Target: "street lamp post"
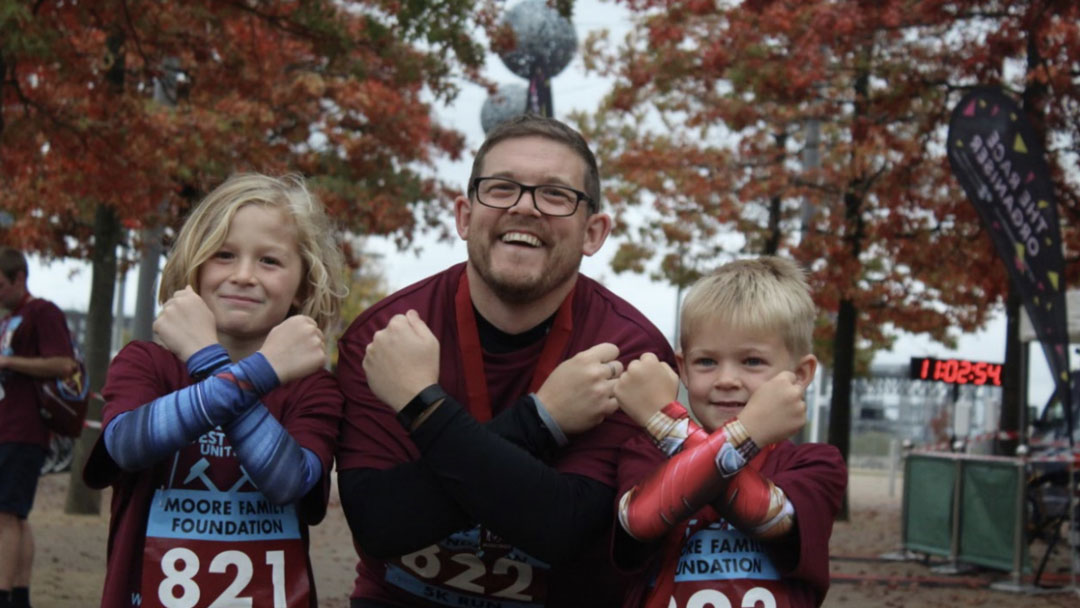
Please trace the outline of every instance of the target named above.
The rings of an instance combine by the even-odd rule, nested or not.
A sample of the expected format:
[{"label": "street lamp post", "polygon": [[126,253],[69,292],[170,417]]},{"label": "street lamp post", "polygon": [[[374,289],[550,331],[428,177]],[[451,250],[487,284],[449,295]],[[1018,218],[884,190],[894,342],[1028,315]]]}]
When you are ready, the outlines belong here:
[{"label": "street lamp post", "polygon": [[577,38],[573,24],[544,0],[523,0],[505,13],[504,21],[514,31],[516,44],[513,48],[500,53],[500,58],[510,71],[528,81],[528,86],[512,85],[502,86],[484,102],[481,112],[481,122],[485,133],[501,122],[515,115],[528,112],[550,117],[554,115],[550,79],[564,70],[576,52]]}]

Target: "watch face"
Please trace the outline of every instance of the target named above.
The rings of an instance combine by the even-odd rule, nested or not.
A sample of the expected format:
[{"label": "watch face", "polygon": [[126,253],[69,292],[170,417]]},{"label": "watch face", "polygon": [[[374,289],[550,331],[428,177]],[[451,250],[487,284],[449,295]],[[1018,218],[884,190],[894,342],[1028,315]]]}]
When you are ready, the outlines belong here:
[{"label": "watch face", "polygon": [[398,422],[407,428],[406,429],[411,430],[415,422],[428,408],[444,399],[449,395],[437,384],[433,384],[420,391],[397,415]]}]

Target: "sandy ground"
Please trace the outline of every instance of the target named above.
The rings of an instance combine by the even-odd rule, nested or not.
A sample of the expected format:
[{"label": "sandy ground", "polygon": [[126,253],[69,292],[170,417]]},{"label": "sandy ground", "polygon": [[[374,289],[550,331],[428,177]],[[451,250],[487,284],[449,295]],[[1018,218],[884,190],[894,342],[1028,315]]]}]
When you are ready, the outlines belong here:
[{"label": "sandy ground", "polygon": [[[877,606],[935,608],[978,606],[984,608],[1032,606],[1043,608],[1080,607],[1080,595],[1070,587],[1063,592],[1010,592],[988,588],[992,582],[1009,582],[1008,572],[982,571],[950,576],[939,574],[923,561],[886,561],[878,558],[885,554],[896,553],[900,545],[900,511],[902,483],[899,477],[891,482],[887,473],[857,469],[852,473],[849,487],[850,521],[836,523],[830,549],[834,582],[823,606],[834,608],[857,608]],[[103,577],[108,518],[108,491],[102,495],[102,515],[67,515],[63,511],[69,473],[55,473],[42,478],[35,507],[30,518],[35,531],[37,552],[31,590],[34,608],[84,608],[98,605]],[[312,554],[322,608],[346,608],[356,556],[334,491],[327,520],[312,530]],[[1055,583],[1070,585],[1068,551],[1063,547],[1054,552],[1047,570]],[[1031,549],[1037,559],[1044,551],[1037,543]]]}]

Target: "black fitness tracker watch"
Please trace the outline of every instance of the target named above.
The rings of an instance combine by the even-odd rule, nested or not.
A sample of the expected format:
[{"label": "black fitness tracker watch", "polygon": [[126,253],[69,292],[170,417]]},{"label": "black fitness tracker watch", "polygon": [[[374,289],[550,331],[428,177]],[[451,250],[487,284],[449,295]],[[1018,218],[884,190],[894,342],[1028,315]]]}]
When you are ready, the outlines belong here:
[{"label": "black fitness tracker watch", "polygon": [[447,393],[437,384],[432,384],[420,391],[396,416],[400,424],[407,430],[411,431],[413,424],[419,416],[431,406],[443,399],[448,397]]}]

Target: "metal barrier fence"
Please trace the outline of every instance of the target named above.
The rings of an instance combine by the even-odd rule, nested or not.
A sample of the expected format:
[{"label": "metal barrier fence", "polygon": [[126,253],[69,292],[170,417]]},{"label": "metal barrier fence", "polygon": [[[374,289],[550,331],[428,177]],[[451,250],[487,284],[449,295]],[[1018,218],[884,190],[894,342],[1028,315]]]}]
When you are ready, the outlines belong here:
[{"label": "metal barrier fence", "polygon": [[[931,452],[927,453],[909,453],[905,459],[902,506],[901,544],[906,551],[947,558],[953,566],[974,565],[1009,572],[1011,581],[994,587],[1012,591],[1036,591],[1049,553],[1060,539],[1056,535],[1036,569],[1032,567],[1029,551],[1032,518],[1039,502],[1029,483],[1037,466],[1048,464],[1067,468],[1068,488],[1061,494],[1067,497],[1056,515],[1059,528],[1067,521],[1069,531],[1077,531],[1075,516],[1077,495],[1073,461],[1056,458],[1051,460]],[[1072,568],[1072,589],[1077,589],[1077,543],[1075,533],[1067,536]],[[1033,583],[1024,583],[1025,575],[1035,574]]]}]

